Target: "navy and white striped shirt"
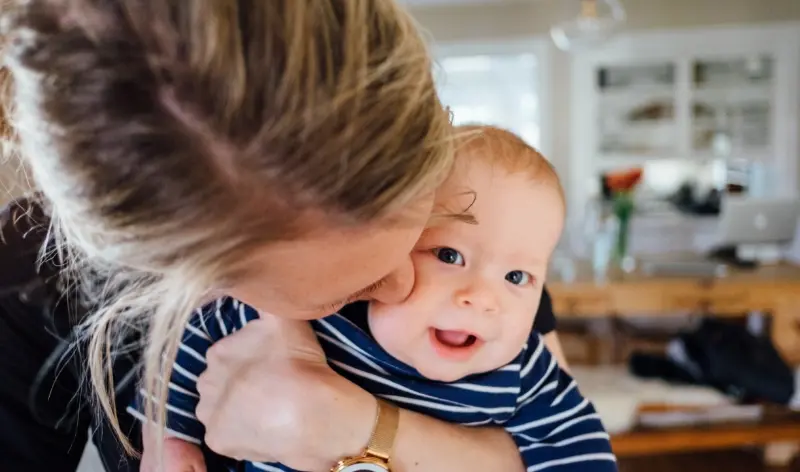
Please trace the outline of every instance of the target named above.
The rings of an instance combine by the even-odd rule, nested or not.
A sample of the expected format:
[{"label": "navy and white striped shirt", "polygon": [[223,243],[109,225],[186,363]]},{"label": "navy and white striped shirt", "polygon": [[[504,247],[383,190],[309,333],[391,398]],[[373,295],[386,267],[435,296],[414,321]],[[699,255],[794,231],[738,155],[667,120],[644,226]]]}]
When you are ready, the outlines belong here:
[{"label": "navy and white striped shirt", "polygon": [[[563,372],[545,347],[539,335],[532,332],[526,345],[511,363],[489,372],[473,375],[451,384],[425,379],[412,367],[395,359],[383,350],[369,333],[365,302],[346,307],[342,312],[311,323],[332,369],[373,394],[404,408],[446,421],[467,426],[502,425],[516,441],[528,472],[545,471],[613,472],[617,470],[608,435],[591,403],[582,397],[573,379]],[[194,313],[183,336],[170,381],[167,411],[167,429],[171,435],[199,445],[204,437],[204,428],[194,415],[198,397],[195,384],[199,375],[205,370],[205,352],[216,341],[240,329],[258,316],[256,310],[231,298],[224,298]],[[280,464],[247,463],[246,471],[288,471],[293,470]],[[131,413],[143,420],[140,410],[132,409]]]}]

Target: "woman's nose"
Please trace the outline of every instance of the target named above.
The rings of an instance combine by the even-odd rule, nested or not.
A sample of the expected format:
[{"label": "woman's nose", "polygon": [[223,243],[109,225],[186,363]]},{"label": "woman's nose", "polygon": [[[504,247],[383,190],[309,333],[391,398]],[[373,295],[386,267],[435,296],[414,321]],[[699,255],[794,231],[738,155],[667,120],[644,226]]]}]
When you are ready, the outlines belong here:
[{"label": "woman's nose", "polygon": [[499,311],[499,302],[493,288],[487,282],[477,282],[464,289],[456,292],[456,305],[460,307],[473,309],[483,313],[495,313]]},{"label": "woman's nose", "polygon": [[386,277],[384,281],[378,289],[372,294],[372,298],[379,302],[389,304],[399,303],[405,300],[410,294],[413,288],[415,281],[415,273],[410,257],[407,261]]}]

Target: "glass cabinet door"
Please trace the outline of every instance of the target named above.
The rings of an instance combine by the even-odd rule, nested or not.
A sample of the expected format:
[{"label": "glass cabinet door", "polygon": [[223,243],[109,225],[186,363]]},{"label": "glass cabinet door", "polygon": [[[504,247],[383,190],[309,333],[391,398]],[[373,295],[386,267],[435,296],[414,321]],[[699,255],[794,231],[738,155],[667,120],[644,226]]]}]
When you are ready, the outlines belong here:
[{"label": "glass cabinet door", "polygon": [[767,55],[756,55],[749,57],[740,57],[705,59],[696,59],[692,65],[691,90],[691,126],[692,149],[698,155],[757,158],[770,152],[772,142],[772,127],[771,122],[773,103],[774,59]]},{"label": "glass cabinet door", "polygon": [[647,63],[601,66],[595,70],[595,85],[597,93],[598,156],[649,156],[653,157],[674,156],[678,151],[678,129],[676,117],[676,65],[672,62]]}]

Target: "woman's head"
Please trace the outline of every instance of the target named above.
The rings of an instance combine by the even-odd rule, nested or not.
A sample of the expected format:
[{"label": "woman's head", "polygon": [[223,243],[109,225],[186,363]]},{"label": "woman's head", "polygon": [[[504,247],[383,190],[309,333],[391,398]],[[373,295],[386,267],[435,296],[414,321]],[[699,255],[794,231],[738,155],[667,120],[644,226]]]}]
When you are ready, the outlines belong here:
[{"label": "woman's head", "polygon": [[410,18],[389,1],[233,1],[198,2],[128,1],[108,2],[33,0],[12,17],[9,63],[16,80],[16,120],[33,177],[52,204],[54,216],[67,234],[90,257],[152,273],[166,274],[190,257],[198,266],[229,260],[233,269],[252,256],[252,249],[275,241],[292,239],[322,227],[353,227],[381,221],[416,199],[446,167],[448,118],[436,99],[424,46]]},{"label": "woman's head", "polygon": [[[115,305],[100,312],[91,325],[95,332],[94,350],[100,355],[116,324],[134,322],[150,312],[151,360],[175,348],[165,340],[175,338],[188,314],[174,314],[221,290],[240,293],[259,308],[306,317],[324,315],[324,306],[346,300],[385,276],[390,287],[409,283],[407,276],[391,277],[392,270],[402,265],[430,210],[427,196],[450,166],[449,117],[437,100],[424,44],[410,17],[391,1],[357,0],[235,0],[168,2],[161,0],[100,2],[85,0],[27,0],[7,15],[8,48],[6,61],[14,81],[12,119],[33,181],[48,199],[55,227],[67,243],[96,266],[100,263],[114,282]],[[331,263],[341,248],[364,256],[332,273]],[[326,293],[309,301],[299,299],[318,291]]]}]

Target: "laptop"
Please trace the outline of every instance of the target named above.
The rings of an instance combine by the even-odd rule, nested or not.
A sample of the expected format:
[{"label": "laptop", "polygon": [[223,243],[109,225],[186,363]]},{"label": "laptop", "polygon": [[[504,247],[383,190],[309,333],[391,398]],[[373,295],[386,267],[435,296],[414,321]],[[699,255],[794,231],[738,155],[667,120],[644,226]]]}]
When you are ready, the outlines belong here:
[{"label": "laptop", "polygon": [[733,265],[740,268],[753,268],[756,264],[749,260],[741,260],[737,254],[736,247],[748,246],[773,245],[791,242],[795,238],[800,218],[800,200],[789,198],[752,198],[736,195],[725,196],[722,201],[716,240],[717,249],[710,256],[690,255],[655,261],[643,261],[644,272],[649,275],[674,276],[725,277],[728,273],[728,266]]},{"label": "laptop", "polygon": [[719,245],[752,245],[789,243],[793,240],[800,215],[800,200],[795,198],[749,198],[745,196],[731,195],[722,199],[717,241]]}]

